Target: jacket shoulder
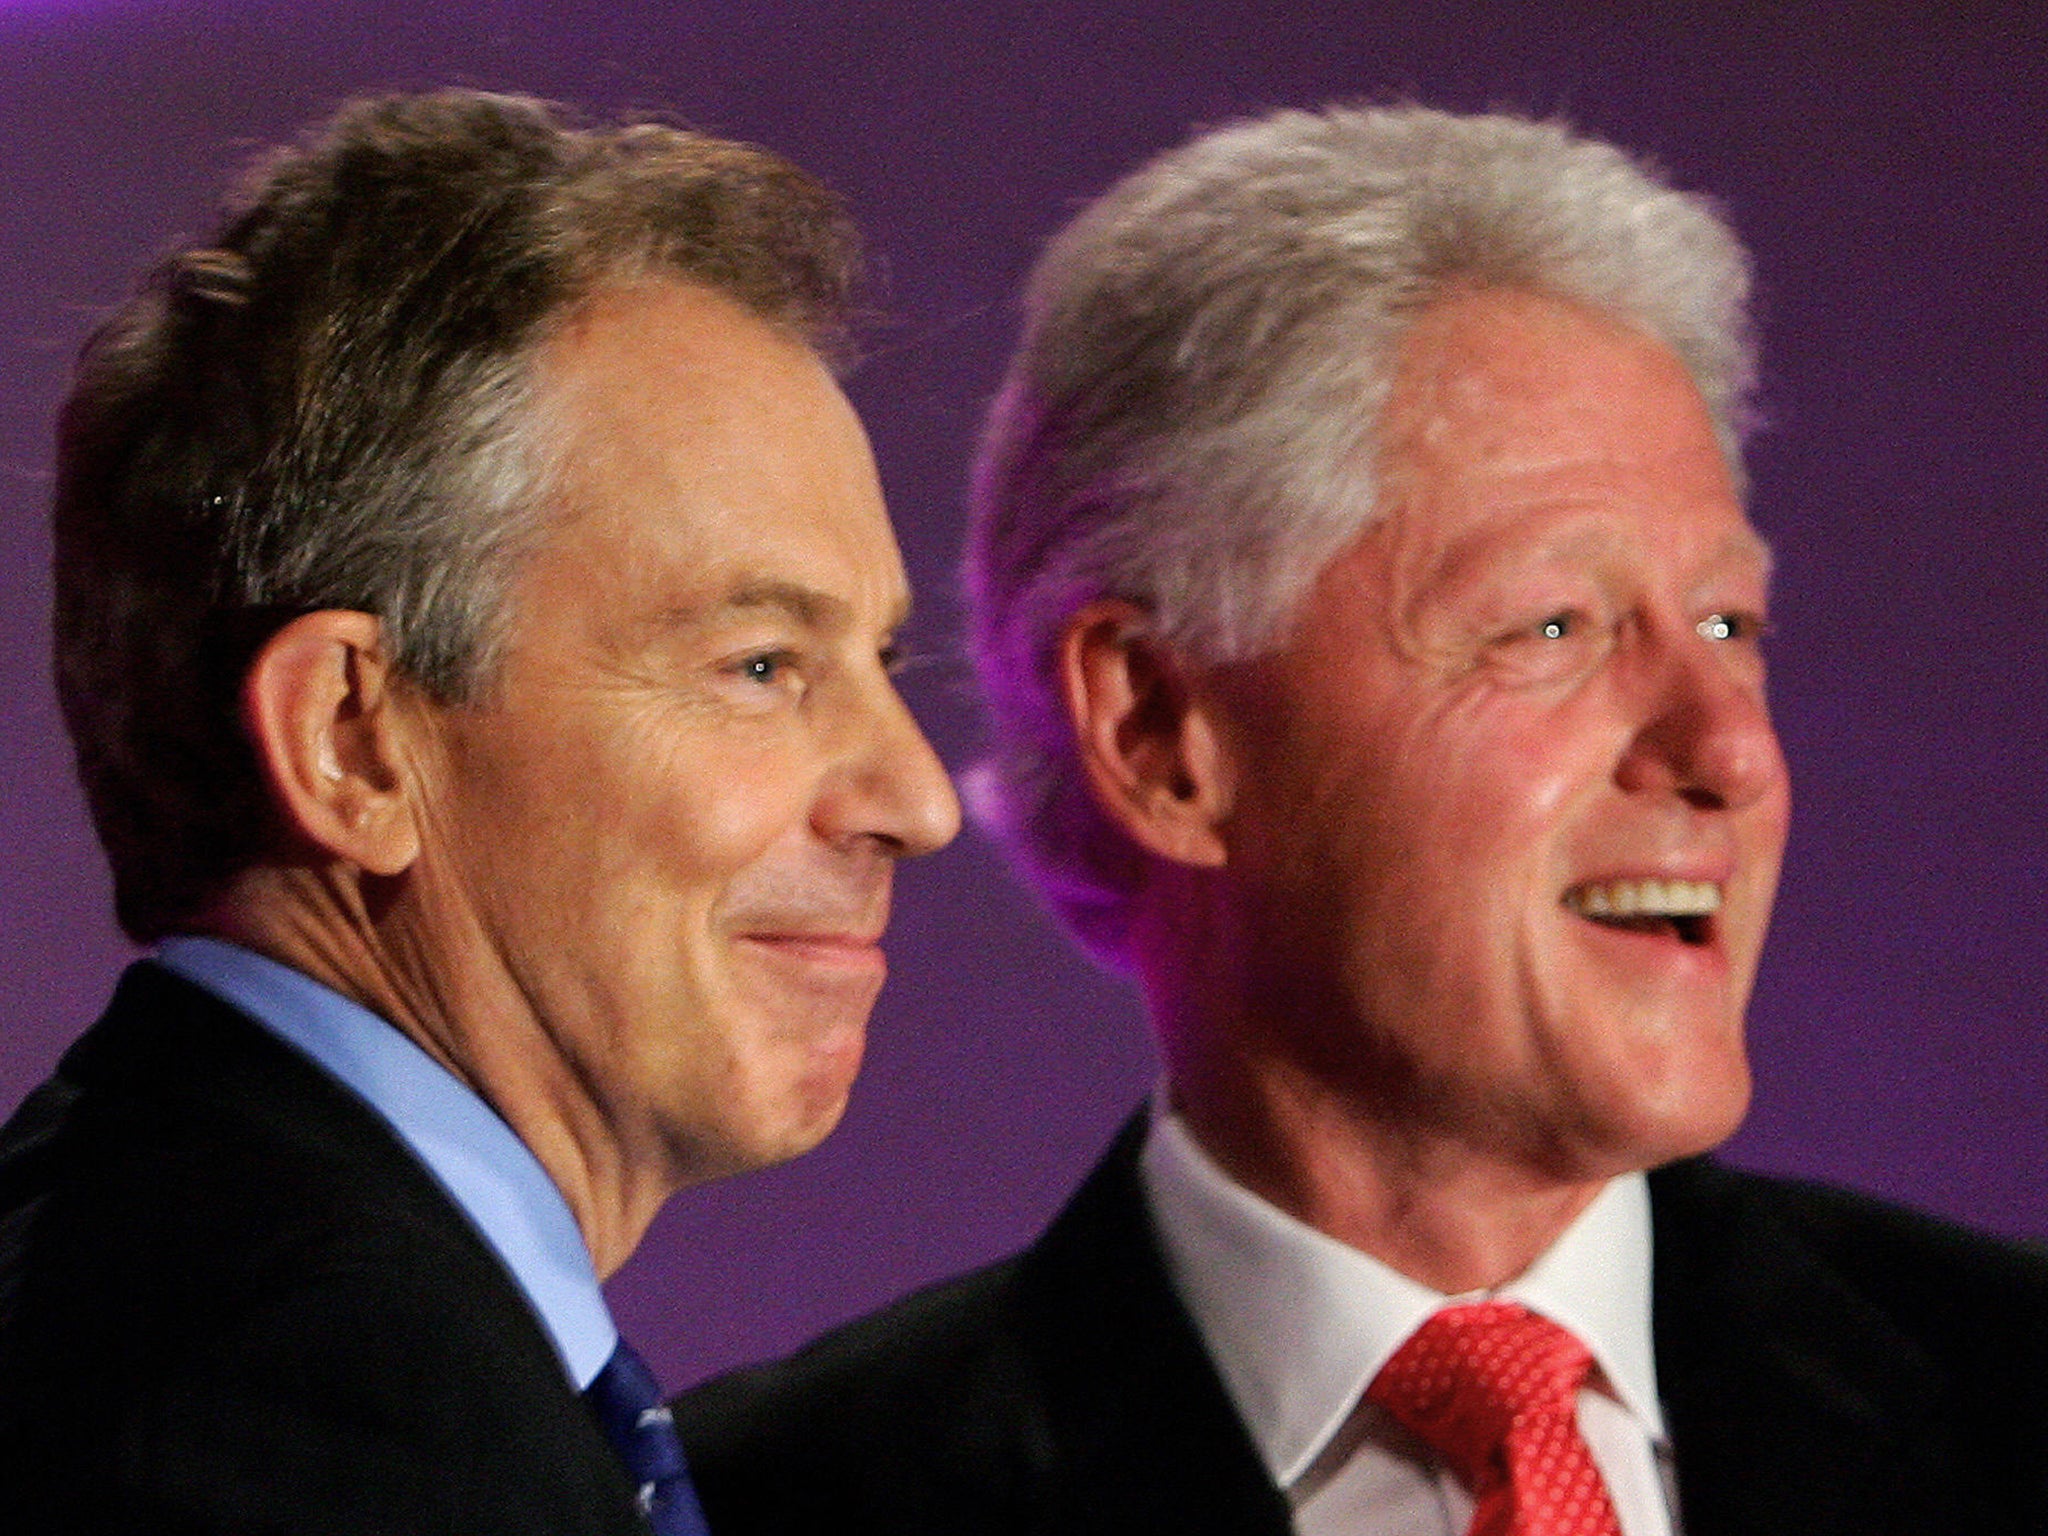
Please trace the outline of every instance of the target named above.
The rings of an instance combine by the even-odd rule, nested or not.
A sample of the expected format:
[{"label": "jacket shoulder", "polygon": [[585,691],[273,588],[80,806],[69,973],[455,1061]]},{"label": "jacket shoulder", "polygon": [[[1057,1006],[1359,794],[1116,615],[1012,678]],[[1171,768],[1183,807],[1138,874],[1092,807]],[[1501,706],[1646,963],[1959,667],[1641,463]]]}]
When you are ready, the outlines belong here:
[{"label": "jacket shoulder", "polygon": [[1995,1351],[2037,1358],[2048,1349],[2048,1247],[1978,1231],[1881,1198],[1821,1183],[1754,1174],[1702,1159],[1673,1166],[1651,1176],[1658,1254],[1688,1271],[1730,1271],[1778,1248],[1791,1249],[1908,1333],[1966,1356],[1980,1353],[1991,1335],[2005,1334]]},{"label": "jacket shoulder", "polygon": [[1943,1528],[1994,1532],[2039,1530],[2048,1513],[2048,1254],[2034,1246],[1977,1232],[1867,1195],[1693,1161],[1651,1175],[1658,1383],[1673,1437],[1688,1529],[1718,1531],[1769,1528],[1887,1533]]},{"label": "jacket shoulder", "polygon": [[1016,1259],[921,1289],[883,1310],[832,1330],[787,1359],[722,1375],[686,1393],[673,1406],[692,1470],[714,1529],[735,1534],[823,1530],[835,1510],[888,1508],[899,1531],[955,1528],[959,1510],[983,1509],[987,1521],[969,1528],[996,1531],[1021,1510],[1048,1433],[1036,1410],[1043,1397],[1018,1317]]},{"label": "jacket shoulder", "polygon": [[1147,1122],[1142,1112],[1130,1118],[1104,1157],[1038,1240],[1014,1260],[923,1290],[872,1318],[838,1329],[787,1362],[711,1383],[683,1401],[679,1417],[714,1529],[726,1536],[772,1536],[803,1530],[885,1528],[903,1536],[1110,1536],[1132,1531],[1231,1532],[1235,1536],[1280,1536],[1292,1522],[1172,1286],[1153,1233],[1136,1171]]},{"label": "jacket shoulder", "polygon": [[134,968],[111,1007],[0,1135],[0,1478],[15,1513],[51,1530],[446,1530],[472,1520],[505,1531],[633,1530],[626,1484],[515,1283],[432,1179],[367,1107],[268,1032],[160,969]]}]

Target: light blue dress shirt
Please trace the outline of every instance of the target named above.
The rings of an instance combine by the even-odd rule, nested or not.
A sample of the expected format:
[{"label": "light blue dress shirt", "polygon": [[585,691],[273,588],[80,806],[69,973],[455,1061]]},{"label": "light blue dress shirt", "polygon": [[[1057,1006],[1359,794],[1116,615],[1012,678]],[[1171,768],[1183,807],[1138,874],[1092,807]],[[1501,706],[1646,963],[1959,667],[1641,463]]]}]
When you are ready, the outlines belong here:
[{"label": "light blue dress shirt", "polygon": [[578,1392],[590,1385],[619,1340],[586,1246],[566,1201],[536,1158],[487,1104],[396,1027],[303,973],[231,943],[183,935],[162,942],[159,963],[250,1017],[313,1060],[381,1116],[431,1173],[501,1259],[539,1316]]}]

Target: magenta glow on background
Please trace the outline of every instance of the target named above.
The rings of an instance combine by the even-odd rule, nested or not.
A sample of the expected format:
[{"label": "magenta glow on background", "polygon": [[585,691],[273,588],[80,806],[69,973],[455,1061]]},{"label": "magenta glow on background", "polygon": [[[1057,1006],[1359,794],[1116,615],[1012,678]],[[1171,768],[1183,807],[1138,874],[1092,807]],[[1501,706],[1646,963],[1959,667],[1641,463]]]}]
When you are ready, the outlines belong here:
[{"label": "magenta glow on background", "polygon": [[[697,126],[772,144],[841,187],[874,240],[892,318],[851,388],[874,437],[921,605],[908,692],[951,765],[971,760],[975,724],[953,593],[965,457],[1012,332],[1011,292],[1044,237],[1108,179],[1200,124],[1271,106],[1367,96],[1553,113],[1657,158],[1685,185],[1716,194],[1760,258],[1770,428],[1753,450],[1755,515],[1780,554],[1774,696],[1796,779],[1794,846],[1752,1021],[1760,1093],[1736,1159],[1854,1184],[2013,1234],[2048,1237],[2048,1030],[2042,1025],[2048,632],[2048,11],[2040,6],[1852,4],[1801,7],[1242,0],[1207,7],[1117,0],[659,5],[487,0],[274,4],[0,2],[0,623],[4,623],[0,1108],[12,1107],[98,1010],[128,952],[117,936],[47,679],[45,502],[50,418],[89,320],[168,241],[204,232],[217,191],[248,153],[361,89],[451,83],[530,91],[602,109],[660,107]],[[611,1289],[622,1323],[673,1383],[791,1346],[828,1323],[1028,1239],[1148,1085],[1152,1068],[1132,999],[1078,960],[973,833],[906,876],[865,1077],[842,1130],[795,1166],[680,1197]]]}]

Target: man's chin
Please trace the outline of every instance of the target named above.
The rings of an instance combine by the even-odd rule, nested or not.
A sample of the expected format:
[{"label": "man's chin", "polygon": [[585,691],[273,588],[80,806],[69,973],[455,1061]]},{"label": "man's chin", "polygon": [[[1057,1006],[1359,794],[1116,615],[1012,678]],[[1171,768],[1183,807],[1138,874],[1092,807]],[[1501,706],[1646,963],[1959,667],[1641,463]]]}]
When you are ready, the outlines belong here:
[{"label": "man's chin", "polygon": [[820,1083],[809,1088],[792,1111],[786,1130],[768,1161],[775,1163],[784,1162],[809,1152],[822,1143],[841,1122],[850,1101],[852,1075],[850,1071],[844,1081],[836,1084]]},{"label": "man's chin", "polygon": [[729,1155],[718,1176],[761,1169],[787,1162],[816,1148],[837,1127],[845,1114],[862,1056],[865,1032],[855,1029],[848,1044],[832,1050],[807,1052],[802,1069],[774,1088],[753,1098],[751,1111],[737,1102],[727,1108]]},{"label": "man's chin", "polygon": [[1746,1065],[1738,1053],[1735,1061],[1718,1063],[1710,1070],[1667,1083],[1661,1092],[1640,1092],[1601,1115],[1598,1131],[1589,1148],[1589,1160],[1600,1167],[1605,1177],[1649,1169],[1716,1149],[1736,1133],[1746,1116],[1752,1088]]}]

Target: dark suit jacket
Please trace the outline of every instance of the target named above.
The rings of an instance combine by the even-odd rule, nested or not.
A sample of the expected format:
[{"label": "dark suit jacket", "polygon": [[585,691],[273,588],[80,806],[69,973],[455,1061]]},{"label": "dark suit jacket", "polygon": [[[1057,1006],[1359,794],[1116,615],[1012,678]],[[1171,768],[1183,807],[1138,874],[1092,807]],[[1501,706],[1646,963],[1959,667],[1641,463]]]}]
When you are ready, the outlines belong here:
[{"label": "dark suit jacket", "polygon": [[[1143,1124],[1135,1120],[1046,1234],[1019,1258],[930,1290],[827,1336],[787,1362],[723,1378],[686,1395],[677,1410],[700,1490],[717,1536],[856,1531],[1061,1536],[1278,1536],[1291,1529],[1287,1505],[1268,1477],[1165,1273],[1135,1171]],[[2048,1258],[1840,1192],[1770,1181],[1694,1160],[1652,1175],[1656,1365],[1675,1450],[1685,1536],[1784,1532],[1801,1536],[2048,1532]]]},{"label": "dark suit jacket", "polygon": [[259,1025],[147,962],[127,973],[108,1011],[0,1133],[0,1528],[39,1533],[579,1533],[645,1536],[625,1475],[512,1278],[433,1179],[361,1101]]}]

